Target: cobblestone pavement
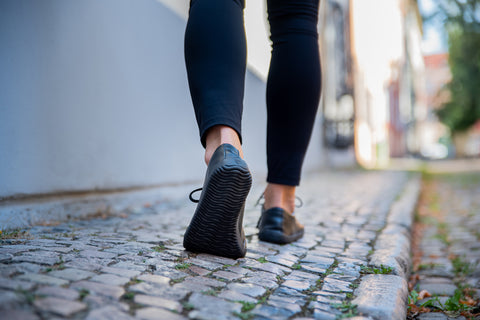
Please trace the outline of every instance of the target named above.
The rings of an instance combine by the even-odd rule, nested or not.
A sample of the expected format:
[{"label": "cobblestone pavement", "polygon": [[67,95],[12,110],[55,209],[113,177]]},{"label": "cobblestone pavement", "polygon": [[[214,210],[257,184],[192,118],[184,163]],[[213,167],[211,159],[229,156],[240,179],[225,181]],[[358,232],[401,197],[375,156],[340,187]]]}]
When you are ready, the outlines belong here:
[{"label": "cobblestone pavement", "polygon": [[[186,200],[163,202],[130,210],[120,217],[73,222],[51,226],[42,226],[2,233],[0,252],[0,319],[7,319],[223,319],[332,319],[353,316],[357,319],[405,319],[407,290],[405,276],[408,272],[410,247],[409,230],[419,187],[419,177],[402,172],[351,171],[308,174],[299,191],[305,205],[297,211],[297,216],[306,226],[306,236],[293,244],[281,246],[258,241],[256,225],[260,209],[253,206],[263,187],[255,185],[248,200],[244,224],[248,240],[248,252],[246,258],[235,260],[210,255],[187,253],[182,246],[182,237],[195,206]],[[451,232],[461,238],[462,233],[455,229]]]},{"label": "cobblestone pavement", "polygon": [[412,290],[410,294],[410,302],[415,304],[410,306],[409,318],[426,320],[467,319],[480,319],[480,188],[480,174],[435,175],[426,177],[419,205],[418,216],[418,222],[415,227],[414,264],[414,272],[412,276],[410,286]]}]

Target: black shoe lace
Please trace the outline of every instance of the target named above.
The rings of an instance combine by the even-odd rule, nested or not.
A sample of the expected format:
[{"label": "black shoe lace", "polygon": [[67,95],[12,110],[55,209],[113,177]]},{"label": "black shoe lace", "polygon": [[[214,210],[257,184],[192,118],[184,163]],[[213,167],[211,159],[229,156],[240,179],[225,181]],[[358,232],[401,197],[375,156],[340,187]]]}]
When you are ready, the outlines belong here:
[{"label": "black shoe lace", "polygon": [[195,193],[199,191],[201,191],[204,189],[202,188],[198,188],[194,190],[189,194],[189,197],[190,201],[195,202],[193,203],[198,203],[199,201],[199,199],[195,199],[191,196]]}]

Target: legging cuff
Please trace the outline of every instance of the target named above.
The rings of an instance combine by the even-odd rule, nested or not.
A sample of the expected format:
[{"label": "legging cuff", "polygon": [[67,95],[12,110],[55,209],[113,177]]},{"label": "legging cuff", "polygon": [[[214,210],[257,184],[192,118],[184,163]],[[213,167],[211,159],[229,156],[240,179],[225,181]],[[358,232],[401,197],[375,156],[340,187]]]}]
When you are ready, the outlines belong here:
[{"label": "legging cuff", "polygon": [[279,184],[283,185],[294,186],[299,186],[300,182],[300,178],[291,176],[290,177],[280,176],[275,176],[268,174],[267,179],[266,181],[269,183]]},{"label": "legging cuff", "polygon": [[218,125],[222,125],[230,127],[236,131],[239,137],[240,141],[241,144],[242,142],[241,127],[242,126],[237,123],[239,121],[236,121],[229,119],[214,118],[207,121],[203,122],[201,126],[199,127],[200,133],[200,139],[201,143],[204,148],[206,147],[206,134],[211,127]]}]

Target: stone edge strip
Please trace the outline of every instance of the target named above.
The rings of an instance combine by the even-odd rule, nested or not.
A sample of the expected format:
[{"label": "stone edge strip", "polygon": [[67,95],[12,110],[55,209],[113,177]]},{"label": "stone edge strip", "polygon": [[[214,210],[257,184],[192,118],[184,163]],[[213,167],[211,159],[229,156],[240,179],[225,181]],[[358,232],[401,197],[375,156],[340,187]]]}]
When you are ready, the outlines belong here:
[{"label": "stone edge strip", "polygon": [[381,274],[369,275],[362,277],[361,282],[355,292],[356,298],[351,302],[357,305],[359,312],[375,319],[383,319],[402,320],[406,318],[406,302],[408,294],[408,278],[411,263],[410,252],[412,227],[416,205],[420,194],[421,186],[421,176],[417,174],[409,178],[399,198],[392,204],[385,228],[381,232],[375,243],[374,252],[370,258],[369,265],[377,267],[385,266],[392,268],[392,274]]}]

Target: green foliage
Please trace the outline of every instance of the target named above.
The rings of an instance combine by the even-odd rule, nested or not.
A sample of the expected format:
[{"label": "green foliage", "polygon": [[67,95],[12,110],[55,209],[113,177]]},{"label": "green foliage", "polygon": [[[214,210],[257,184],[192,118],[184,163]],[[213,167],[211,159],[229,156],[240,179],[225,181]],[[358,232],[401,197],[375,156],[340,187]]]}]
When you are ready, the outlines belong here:
[{"label": "green foliage", "polygon": [[358,315],[357,306],[349,301],[344,301],[340,304],[334,304],[333,306],[342,312],[342,314],[337,316],[336,319],[342,319],[354,317]]},{"label": "green foliage", "polygon": [[418,300],[419,293],[415,290],[412,290],[409,295],[408,298],[408,302],[409,306],[411,304],[416,304]]},{"label": "green foliage", "polygon": [[293,266],[292,264],[292,269],[296,270],[300,270],[302,268],[301,264],[297,263],[296,262]]},{"label": "green foliage", "polygon": [[242,303],[242,307],[241,311],[243,312],[247,312],[250,311],[256,307],[257,303],[253,302],[240,301],[241,305]]},{"label": "green foliage", "polygon": [[261,257],[257,259],[258,262],[263,263],[267,263],[268,262],[266,258],[265,257]]},{"label": "green foliage", "polygon": [[123,299],[128,300],[133,300],[135,295],[135,293],[133,292],[128,292],[123,295]]},{"label": "green foliage", "polygon": [[152,250],[156,252],[162,252],[167,248],[162,244],[160,244],[160,245],[152,247]]},{"label": "green foliage", "polygon": [[473,266],[469,263],[465,261],[461,258],[457,256],[458,257],[455,257],[451,260],[454,271],[457,276],[462,276],[469,275],[473,270],[474,272],[474,266]]},{"label": "green foliage", "polygon": [[437,17],[441,17],[448,33],[449,39],[449,62],[452,75],[452,81],[446,86],[450,93],[450,101],[444,104],[442,108],[436,111],[439,119],[447,125],[453,133],[465,131],[473,125],[480,117],[480,94],[478,89],[480,86],[480,15],[477,14],[480,10],[480,0],[470,0],[466,1],[458,0],[437,0],[437,10],[433,16],[427,18]]},{"label": "green foliage", "polygon": [[383,264],[379,267],[373,267],[361,266],[361,269],[362,273],[371,274],[390,274],[393,272],[393,268],[388,266],[384,266]]},{"label": "green foliage", "polygon": [[191,265],[191,263],[180,263],[176,265],[175,268],[175,269],[180,270],[188,269]]},{"label": "green foliage", "polygon": [[471,127],[480,117],[480,32],[463,30],[459,28],[455,28],[449,32],[449,62],[452,75],[452,80],[447,86],[451,96],[450,101],[444,104],[443,108],[437,111],[438,118],[447,125],[453,133],[457,132],[461,132]]}]

